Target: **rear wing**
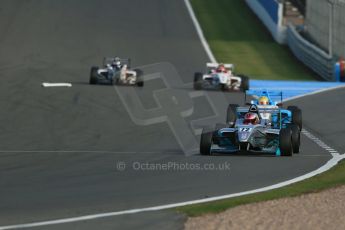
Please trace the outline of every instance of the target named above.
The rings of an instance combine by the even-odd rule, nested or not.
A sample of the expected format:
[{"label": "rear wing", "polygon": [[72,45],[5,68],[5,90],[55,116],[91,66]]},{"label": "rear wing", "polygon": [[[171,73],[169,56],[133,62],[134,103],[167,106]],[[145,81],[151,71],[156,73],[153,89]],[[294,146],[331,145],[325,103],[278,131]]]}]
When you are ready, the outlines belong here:
[{"label": "rear wing", "polygon": [[[220,63],[206,63],[206,67],[209,68],[216,68],[218,67]],[[223,64],[226,69],[230,69],[232,70],[234,69],[234,65],[232,64]]]},{"label": "rear wing", "polygon": [[[265,107],[258,106],[258,109],[259,113],[267,113],[278,114],[285,110],[283,110],[279,108],[274,108],[269,106]],[[244,113],[242,112],[246,113],[249,112],[249,107],[237,107],[237,112]]]},{"label": "rear wing", "polygon": [[[115,61],[115,57],[104,57],[103,60],[103,66],[106,66],[107,64],[111,64]],[[128,68],[130,68],[131,64],[131,59],[129,58],[120,58],[120,63],[121,61],[122,65],[127,65]]]}]

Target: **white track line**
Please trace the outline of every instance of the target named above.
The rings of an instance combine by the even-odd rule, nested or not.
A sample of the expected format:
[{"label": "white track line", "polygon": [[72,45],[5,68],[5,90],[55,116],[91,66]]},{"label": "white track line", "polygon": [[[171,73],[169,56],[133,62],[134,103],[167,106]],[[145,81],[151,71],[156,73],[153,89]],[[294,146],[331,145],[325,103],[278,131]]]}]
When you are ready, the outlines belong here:
[{"label": "white track line", "polygon": [[[302,130],[303,134],[326,151],[332,155],[332,158],[324,165],[317,169],[313,171],[298,177],[282,182],[272,185],[261,188],[238,193],[236,193],[196,200],[171,204],[142,208],[125,210],[121,211],[102,213],[69,218],[60,219],[16,225],[0,226],[0,230],[19,229],[52,225],[91,220],[101,218],[110,217],[128,214],[132,214],[150,211],[156,211],[173,208],[184,206],[188,205],[197,204],[231,198],[246,195],[267,191],[283,187],[309,178],[324,172],[330,169],[337,164],[340,160],[345,159],[345,154],[341,154],[333,149],[332,150],[328,150],[325,148],[326,144],[306,130]],[[209,56],[211,61],[215,61],[214,57],[202,33],[200,26],[197,21],[193,11],[190,4],[189,0],[185,0],[186,5],[206,51]],[[339,86],[299,96],[285,100],[286,101],[294,99],[312,95],[323,92],[340,88]]]},{"label": "white track line", "polygon": [[343,85],[333,86],[335,87],[330,87],[325,89],[321,89],[316,91],[301,95],[296,96],[289,98],[285,99],[284,102],[286,102],[292,100],[293,100],[307,96],[309,96],[325,92],[338,89],[343,88],[345,88],[345,84],[341,84]]},{"label": "white track line", "polygon": [[43,82],[42,85],[42,87],[72,87],[72,84],[70,83],[53,83]]},{"label": "white track line", "polygon": [[207,55],[211,62],[217,62],[215,57],[212,52],[208,43],[204,36],[203,32],[199,23],[195,15],[189,0],[184,0],[186,6],[193,23],[198,35],[201,42],[207,54]]},{"label": "white track line", "polygon": [[332,155],[333,158],[336,157],[340,156],[339,152],[330,147],[318,138],[316,137],[308,131],[304,129],[302,130],[302,134],[303,134],[311,140],[321,148],[323,149]]}]

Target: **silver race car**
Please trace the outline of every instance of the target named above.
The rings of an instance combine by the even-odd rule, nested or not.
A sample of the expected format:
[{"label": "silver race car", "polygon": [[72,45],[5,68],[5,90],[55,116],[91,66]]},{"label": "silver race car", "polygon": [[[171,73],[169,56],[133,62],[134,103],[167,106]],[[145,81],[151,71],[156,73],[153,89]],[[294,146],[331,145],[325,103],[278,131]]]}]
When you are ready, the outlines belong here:
[{"label": "silver race car", "polygon": [[244,92],[249,89],[249,78],[246,76],[240,74],[236,74],[233,72],[234,66],[233,64],[206,63],[206,73],[202,73],[198,72],[194,75],[194,90],[209,89],[218,89],[226,91],[232,91],[230,90],[240,91]]},{"label": "silver race car", "polygon": [[[281,122],[277,120],[278,125],[270,123],[265,119],[261,119],[258,107],[254,104],[245,112],[238,110],[237,113],[237,118],[234,125],[221,124],[217,124],[215,128],[204,128],[201,135],[200,146],[200,153],[203,155],[209,155],[212,153],[226,153],[249,152],[269,153],[279,156],[290,156],[294,153],[299,153],[300,143],[300,132],[299,127],[295,124],[287,124],[283,126]],[[271,113],[279,117],[281,113],[277,110]]]},{"label": "silver race car", "polygon": [[130,59],[125,59],[117,57],[113,58],[103,58],[103,69],[96,66],[92,66],[90,74],[90,79],[89,84],[108,84],[115,85],[113,84],[120,85],[135,85],[140,87],[144,86],[143,74],[142,70],[138,69],[130,70]]}]

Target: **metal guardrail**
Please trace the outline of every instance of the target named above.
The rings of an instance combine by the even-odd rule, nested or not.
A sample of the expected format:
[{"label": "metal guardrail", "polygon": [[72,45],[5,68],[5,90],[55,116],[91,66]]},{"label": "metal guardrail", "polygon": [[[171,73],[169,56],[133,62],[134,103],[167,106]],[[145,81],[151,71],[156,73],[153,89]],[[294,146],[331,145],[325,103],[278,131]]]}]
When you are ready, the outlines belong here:
[{"label": "metal guardrail", "polygon": [[288,45],[295,56],[302,62],[314,71],[323,78],[328,81],[334,81],[335,79],[333,72],[335,61],[325,52],[302,37],[298,32],[295,27],[290,24],[287,30],[287,39]]}]

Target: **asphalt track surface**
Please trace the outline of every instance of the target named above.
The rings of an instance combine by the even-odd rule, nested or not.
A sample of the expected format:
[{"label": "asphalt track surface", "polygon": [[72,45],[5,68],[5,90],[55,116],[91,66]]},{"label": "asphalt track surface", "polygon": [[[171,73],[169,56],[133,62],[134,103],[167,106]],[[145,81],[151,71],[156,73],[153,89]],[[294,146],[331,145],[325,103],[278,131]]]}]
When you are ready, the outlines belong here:
[{"label": "asphalt track surface", "polygon": [[[198,38],[183,1],[155,0],[145,1],[111,0],[29,1],[2,0],[0,6],[0,129],[0,226],[78,216],[82,215],[147,207],[220,195],[258,188],[293,178],[311,171],[323,165],[331,156],[303,135],[301,153],[292,157],[250,156],[219,156],[203,157],[199,155],[185,156],[167,123],[139,126],[132,121],[113,86],[89,86],[88,79],[90,66],[101,63],[102,57],[115,55],[132,57],[134,65],[139,66],[163,62],[175,67],[184,84],[191,82],[194,71],[203,69],[207,58]],[[38,228],[36,229],[109,229],[156,228],[169,227],[173,229],[182,228],[184,217],[167,211],[113,217],[82,222]],[[327,134],[326,141],[344,150],[340,135],[333,131],[339,127],[338,115],[333,116],[331,125],[324,129],[319,123],[333,106],[333,99],[337,98],[339,105],[337,112],[341,113],[345,111],[341,102],[345,95],[342,89],[297,100],[296,104],[300,106],[309,120],[304,122],[306,127],[322,137]],[[130,168],[133,162],[165,163],[169,162],[186,163],[229,163],[232,170],[222,171],[218,170],[204,171],[193,170],[139,171]],[[162,87],[162,81],[150,81],[141,89],[134,89],[147,109],[157,106],[151,92]],[[213,115],[203,97],[193,100],[193,114],[186,120],[192,120]],[[41,88],[40,83],[45,82],[72,82],[73,88]],[[242,103],[243,97],[242,93],[229,93],[224,96],[230,103]],[[127,164],[126,170],[118,171],[115,164],[120,161]],[[187,92],[193,92],[188,85],[177,90]],[[217,96],[218,92],[209,92],[210,97]]]}]

